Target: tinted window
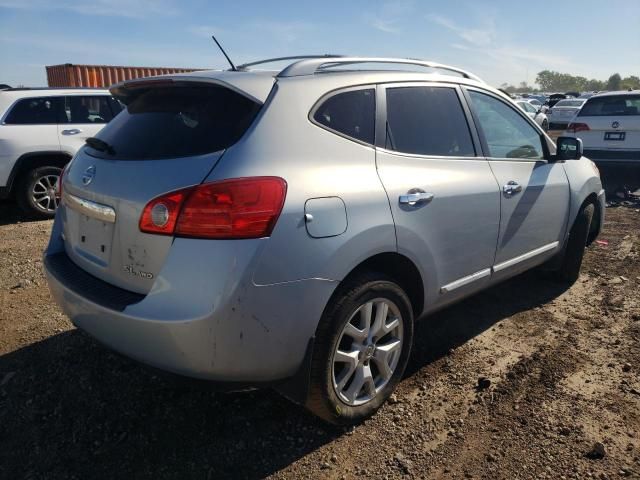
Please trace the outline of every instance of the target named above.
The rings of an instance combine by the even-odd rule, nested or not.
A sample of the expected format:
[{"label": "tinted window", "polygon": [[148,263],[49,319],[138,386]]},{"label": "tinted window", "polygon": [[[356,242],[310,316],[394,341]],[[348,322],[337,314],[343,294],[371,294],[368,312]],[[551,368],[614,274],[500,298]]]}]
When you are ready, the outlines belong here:
[{"label": "tinted window", "polygon": [[58,108],[60,103],[58,98],[50,97],[42,97],[38,98],[22,99],[15,104],[6,118],[4,123],[11,124],[56,124],[58,120]]},{"label": "tinted window", "polygon": [[108,96],[95,96],[69,96],[65,97],[65,105],[62,123],[84,124],[91,123],[97,123],[101,124],[109,122],[114,117]]},{"label": "tinted window", "polygon": [[339,93],[328,98],[316,111],[313,118],[317,122],[331,129],[348,136],[370,144],[374,144],[375,112],[375,89],[364,89]]},{"label": "tinted window", "polygon": [[150,88],[129,97],[127,107],[102,129],[97,137],[109,144],[115,153],[108,153],[89,148],[89,153],[96,156],[105,156],[109,158],[143,159],[180,157],[198,155],[221,150],[230,146],[240,138],[252,123],[261,105],[233,91],[220,87],[198,86],[182,87]]},{"label": "tinted window", "polygon": [[583,101],[573,100],[560,100],[556,105],[556,107],[579,107],[584,103]]},{"label": "tinted window", "polygon": [[387,129],[386,148],[401,152],[423,155],[450,156],[475,156],[471,135],[463,110],[455,90],[451,88],[433,87],[403,87],[387,89]]},{"label": "tinted window", "polygon": [[640,95],[621,95],[617,96],[613,95],[612,96],[594,97],[587,100],[578,116],[625,116],[640,115]]},{"label": "tinted window", "polygon": [[543,158],[543,151],[540,134],[534,127],[512,108],[503,102],[493,97],[474,91],[469,91],[473,106],[489,149],[489,156],[496,158]]}]

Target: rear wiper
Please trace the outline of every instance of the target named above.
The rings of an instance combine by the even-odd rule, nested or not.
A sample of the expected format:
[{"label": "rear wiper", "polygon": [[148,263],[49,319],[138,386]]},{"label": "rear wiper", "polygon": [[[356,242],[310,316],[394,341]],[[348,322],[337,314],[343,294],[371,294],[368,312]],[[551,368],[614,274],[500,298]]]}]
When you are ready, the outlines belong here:
[{"label": "rear wiper", "polygon": [[115,150],[111,145],[104,141],[98,138],[94,137],[88,137],[85,141],[85,143],[95,150],[101,151],[107,153],[111,155],[115,155]]}]

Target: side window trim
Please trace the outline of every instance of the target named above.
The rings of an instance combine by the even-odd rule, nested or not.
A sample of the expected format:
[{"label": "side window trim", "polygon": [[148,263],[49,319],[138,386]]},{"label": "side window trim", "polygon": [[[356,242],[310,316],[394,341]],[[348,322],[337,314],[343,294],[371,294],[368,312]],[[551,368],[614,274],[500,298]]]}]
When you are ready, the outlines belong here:
[{"label": "side window trim", "polygon": [[[478,132],[484,155],[487,159],[505,161],[528,162],[538,162],[549,163],[551,156],[548,144],[545,136],[533,119],[528,116],[523,110],[516,106],[510,105],[497,95],[490,91],[475,87],[463,86],[462,89],[463,94],[469,106],[470,111]],[[468,91],[475,91],[493,98],[507,106],[517,113],[520,117],[524,119],[538,132],[544,155],[542,159],[528,158],[510,158],[494,157],[490,156],[490,151],[484,135],[480,126],[477,115]]]},{"label": "side window trim", "polygon": [[[308,114],[308,120],[314,125],[341,137],[367,147],[376,148],[378,121],[377,84],[362,84],[357,86],[342,87],[328,92],[321,96],[314,104]],[[360,90],[373,90],[374,94],[374,141],[371,143],[364,141],[341,132],[319,122],[315,118],[316,112],[323,106],[326,101],[335,96],[340,94]]]},{"label": "side window trim", "polygon": [[[419,158],[429,158],[459,160],[485,160],[485,156],[483,150],[480,136],[477,130],[476,123],[470,108],[464,91],[461,89],[459,84],[446,82],[420,81],[410,80],[412,81],[381,83],[377,85],[376,94],[376,149],[382,150],[387,154]],[[391,88],[414,87],[422,87],[431,87],[450,88],[454,89],[457,95],[464,114],[471,138],[473,147],[475,152],[475,156],[459,157],[451,156],[423,155],[392,150],[386,148],[387,128],[387,100],[386,89]]]}]

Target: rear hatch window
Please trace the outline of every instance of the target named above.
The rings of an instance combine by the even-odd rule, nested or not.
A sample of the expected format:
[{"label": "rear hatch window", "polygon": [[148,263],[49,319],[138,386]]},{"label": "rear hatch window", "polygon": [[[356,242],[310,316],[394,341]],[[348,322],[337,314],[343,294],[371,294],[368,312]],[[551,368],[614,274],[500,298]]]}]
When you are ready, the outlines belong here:
[{"label": "rear hatch window", "polygon": [[92,145],[87,148],[87,153],[95,157],[113,159],[130,159],[141,160],[197,156],[222,150],[237,142],[254,120],[260,108],[260,104],[227,88],[204,85],[191,86],[176,86],[142,89],[126,99],[127,107],[95,136],[107,145],[98,143],[98,148]]},{"label": "rear hatch window", "polygon": [[640,95],[610,95],[612,96],[594,97],[588,99],[578,116],[627,116],[640,115]]}]

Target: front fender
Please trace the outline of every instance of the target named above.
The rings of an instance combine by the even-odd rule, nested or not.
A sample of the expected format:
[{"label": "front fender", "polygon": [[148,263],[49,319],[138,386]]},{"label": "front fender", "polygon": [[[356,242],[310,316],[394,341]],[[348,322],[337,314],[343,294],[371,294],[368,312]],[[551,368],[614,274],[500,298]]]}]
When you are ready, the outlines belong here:
[{"label": "front fender", "polygon": [[564,168],[568,179],[570,190],[570,205],[568,221],[568,227],[566,231],[565,240],[584,202],[591,196],[596,201],[597,217],[599,222],[598,231],[599,233],[604,222],[605,212],[605,194],[602,183],[595,165],[587,157],[583,157],[579,160],[569,160],[564,162]]}]

